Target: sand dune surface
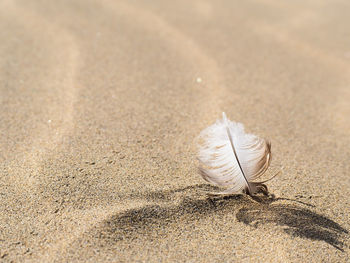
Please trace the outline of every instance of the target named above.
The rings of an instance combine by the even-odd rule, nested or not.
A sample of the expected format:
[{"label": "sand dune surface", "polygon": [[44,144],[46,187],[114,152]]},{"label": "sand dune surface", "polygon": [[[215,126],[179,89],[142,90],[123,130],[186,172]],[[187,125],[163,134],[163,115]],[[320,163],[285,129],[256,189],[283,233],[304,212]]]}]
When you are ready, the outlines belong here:
[{"label": "sand dune surface", "polygon": [[[343,0],[329,2],[315,1],[301,1],[253,0],[249,1],[207,0],[181,1],[71,0],[47,1],[1,0],[0,6],[0,262],[349,262],[350,201],[349,197],[350,181],[350,2]],[[282,168],[281,175],[268,183],[269,190],[276,197],[257,201],[243,195],[212,199],[206,194],[215,190],[198,175],[194,138],[224,112],[232,119],[244,123],[247,131],[271,139],[273,159],[266,178]]]}]

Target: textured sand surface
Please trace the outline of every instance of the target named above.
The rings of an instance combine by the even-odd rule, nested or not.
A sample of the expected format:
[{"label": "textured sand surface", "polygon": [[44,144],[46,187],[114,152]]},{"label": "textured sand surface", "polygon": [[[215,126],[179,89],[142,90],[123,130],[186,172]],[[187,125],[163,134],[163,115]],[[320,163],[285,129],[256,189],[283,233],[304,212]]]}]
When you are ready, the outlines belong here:
[{"label": "textured sand surface", "polygon": [[[279,1],[275,0],[223,1],[195,1],[43,0],[1,0],[0,8],[0,262],[125,262],[134,261],[159,262],[349,262],[350,254],[350,32],[350,1]],[[266,178],[283,167],[283,173],[267,185],[276,198],[259,203],[245,196],[211,200],[205,194],[213,190],[197,175],[194,141],[199,132],[220,117],[223,110],[230,118],[244,123],[247,131],[270,139],[272,143],[273,161]]]}]

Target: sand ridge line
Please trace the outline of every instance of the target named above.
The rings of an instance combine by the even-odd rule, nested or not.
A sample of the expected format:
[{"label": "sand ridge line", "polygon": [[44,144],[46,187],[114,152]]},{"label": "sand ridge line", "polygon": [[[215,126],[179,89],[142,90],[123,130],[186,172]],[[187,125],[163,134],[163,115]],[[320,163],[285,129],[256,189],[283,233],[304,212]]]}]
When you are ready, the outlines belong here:
[{"label": "sand ridge line", "polygon": [[[53,23],[44,19],[41,15],[23,7],[11,1],[11,5],[8,5],[3,9],[8,11],[6,15],[16,14],[16,22],[20,24],[26,31],[31,32],[31,36],[35,38],[32,28],[42,28],[39,34],[45,34],[48,41],[47,47],[52,50],[54,60],[60,60],[57,64],[52,67],[51,75],[47,76],[46,83],[42,81],[41,86],[47,86],[46,90],[52,85],[60,87],[62,94],[57,94],[60,104],[58,109],[52,108],[52,104],[40,105],[48,108],[47,111],[55,112],[57,114],[48,120],[42,120],[52,127],[49,131],[41,129],[31,133],[35,136],[35,140],[31,147],[32,150],[25,155],[24,162],[29,165],[32,171],[30,178],[24,178],[15,184],[19,186],[26,182],[25,192],[28,186],[31,188],[31,184],[37,185],[36,178],[39,174],[41,160],[45,155],[48,150],[54,149],[69,132],[73,126],[74,119],[73,114],[74,106],[77,96],[78,88],[75,82],[77,70],[79,67],[79,59],[80,53],[77,41],[68,31]],[[59,65],[63,62],[64,66]],[[58,39],[57,35],[61,36]]]},{"label": "sand ridge line", "polygon": [[[277,25],[272,26],[261,21],[253,24],[260,26],[258,27],[252,26],[258,34],[264,33],[265,34],[271,36],[275,39],[291,49],[296,49],[306,57],[310,57],[325,67],[331,72],[339,76],[340,79],[345,83],[331,88],[336,89],[332,95],[337,94],[336,101],[329,105],[328,112],[332,112],[335,114],[329,119],[333,124],[334,129],[333,130],[341,135],[350,127],[350,122],[344,121],[344,116],[349,116],[350,111],[350,107],[348,103],[350,96],[349,88],[350,84],[350,63],[333,55],[327,51],[309,43],[296,36],[295,34],[284,32],[284,30]],[[304,14],[304,19],[308,18],[308,14]],[[346,86],[345,82],[349,82]],[[291,23],[295,23],[292,20]]]},{"label": "sand ridge line", "polygon": [[138,26],[147,28],[150,31],[156,31],[163,41],[168,42],[171,47],[181,54],[181,57],[188,61],[198,69],[197,83],[201,83],[205,82],[205,85],[201,86],[201,92],[205,92],[205,98],[203,98],[203,104],[200,112],[203,112],[203,116],[215,116],[222,111],[221,98],[225,97],[227,93],[222,72],[215,60],[207,55],[203,48],[197,44],[194,40],[163,19],[161,16],[154,13],[146,7],[142,8],[125,1],[120,1],[116,2],[108,0],[103,0],[102,3],[115,13],[127,14],[130,16],[134,17],[134,21]]}]

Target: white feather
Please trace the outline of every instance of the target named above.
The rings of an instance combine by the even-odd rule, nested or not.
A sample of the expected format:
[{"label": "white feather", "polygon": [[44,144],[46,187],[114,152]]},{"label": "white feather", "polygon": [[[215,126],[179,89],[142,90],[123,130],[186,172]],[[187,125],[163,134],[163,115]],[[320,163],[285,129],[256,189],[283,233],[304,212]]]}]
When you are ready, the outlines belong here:
[{"label": "white feather", "polygon": [[245,190],[248,194],[256,194],[258,183],[251,182],[262,175],[267,169],[271,160],[271,146],[269,142],[254,135],[245,133],[243,124],[231,121],[227,119],[225,113],[223,113],[223,118],[201,132],[198,139],[198,158],[201,164],[199,168],[201,176],[207,181],[218,186],[228,188],[223,194],[227,194],[240,193]]}]

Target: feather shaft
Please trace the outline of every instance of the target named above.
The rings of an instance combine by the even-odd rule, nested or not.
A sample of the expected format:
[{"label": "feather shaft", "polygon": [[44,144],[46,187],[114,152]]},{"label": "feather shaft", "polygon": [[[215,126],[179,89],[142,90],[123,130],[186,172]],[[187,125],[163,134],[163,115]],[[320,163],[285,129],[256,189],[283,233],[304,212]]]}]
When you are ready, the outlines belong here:
[{"label": "feather shaft", "polygon": [[226,121],[226,129],[231,146],[236,159],[241,172],[243,176],[246,183],[246,185],[250,194],[251,190],[250,185],[246,177],[240,162],[238,157],[237,154],[236,149],[235,149],[233,141],[232,136],[227,125],[226,117],[225,113],[223,113],[225,121]]}]

